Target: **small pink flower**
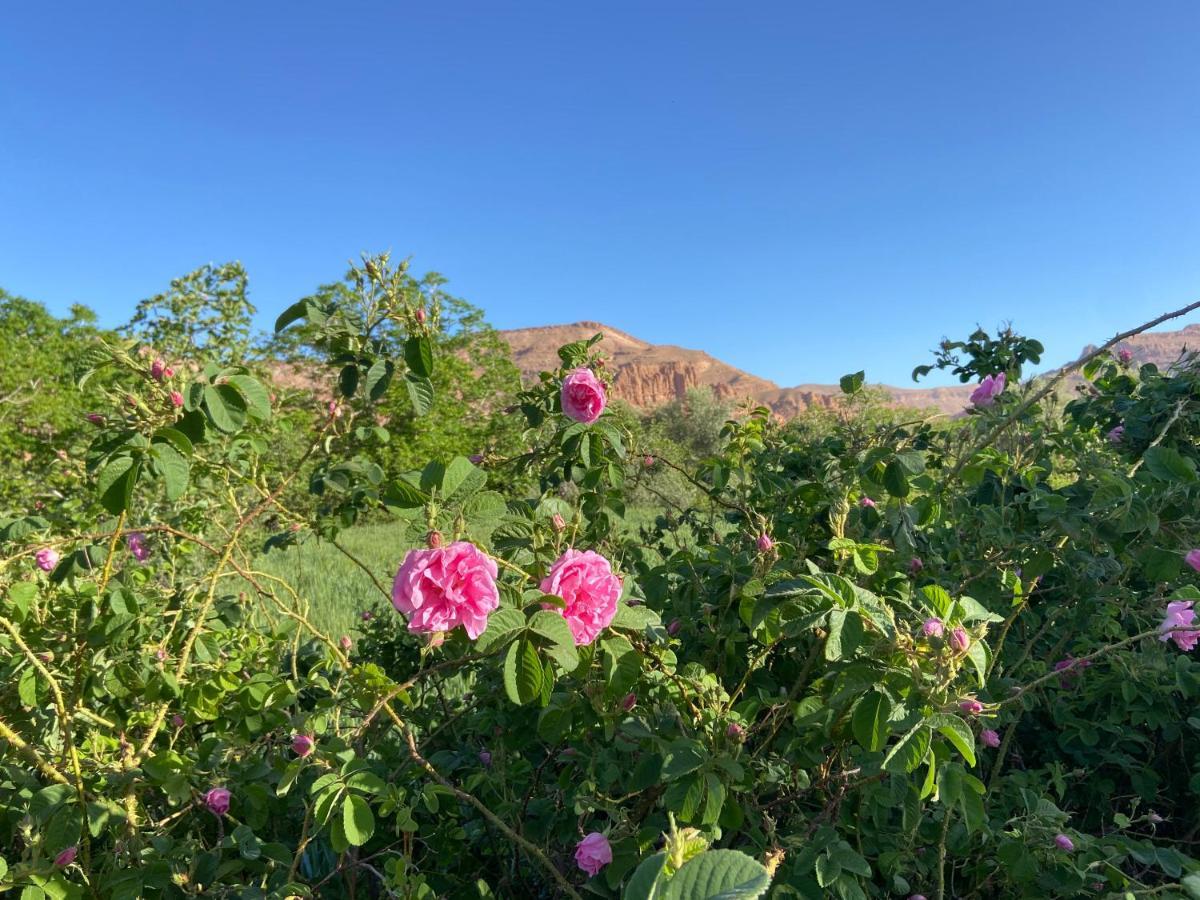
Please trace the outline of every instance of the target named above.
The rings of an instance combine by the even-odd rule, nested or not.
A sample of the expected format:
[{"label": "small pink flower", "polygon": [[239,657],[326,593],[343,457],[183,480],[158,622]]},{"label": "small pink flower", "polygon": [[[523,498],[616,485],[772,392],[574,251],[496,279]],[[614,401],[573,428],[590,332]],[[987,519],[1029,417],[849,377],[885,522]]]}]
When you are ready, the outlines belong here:
[{"label": "small pink flower", "polygon": [[473,465],[478,465],[483,462],[484,458],[483,454],[477,454],[470,455],[469,460]]},{"label": "small pink flower", "polygon": [[1200,572],[1200,548],[1196,548],[1189,551],[1185,556],[1185,561],[1190,567],[1199,572]]},{"label": "small pink flower", "polygon": [[726,734],[729,738],[740,741],[743,737],[745,733],[745,729],[740,724],[735,722],[731,722],[726,729]]},{"label": "small pink flower", "polygon": [[923,570],[924,564],[921,558],[915,556],[910,560],[909,569],[910,574],[915,576]]},{"label": "small pink flower", "polygon": [[1193,609],[1193,600],[1169,602],[1164,619],[1160,626],[1160,641],[1173,640],[1179,649],[1189,653],[1200,641],[1200,630],[1189,628],[1195,621],[1195,613]]},{"label": "small pink flower", "polygon": [[941,637],[944,632],[944,624],[939,618],[931,617],[924,621],[922,627],[923,633],[928,637]]},{"label": "small pink flower", "polygon": [[371,611],[364,610],[360,614],[360,618],[363,623],[371,621],[374,617]]},{"label": "small pink flower", "polygon": [[768,534],[762,533],[757,537],[756,545],[759,551],[763,553],[770,552],[774,546],[774,542]]},{"label": "small pink flower", "polygon": [[292,740],[292,748],[295,754],[300,757],[306,757],[312,753],[315,747],[315,742],[312,736],[304,734],[295,734]]},{"label": "small pink flower", "polygon": [[486,750],[481,750],[478,755],[478,757],[483,766],[490,767],[492,763],[492,756],[490,752]]},{"label": "small pink flower", "polygon": [[343,411],[341,405],[337,400],[330,400],[327,405],[327,412],[331,418],[341,418]]},{"label": "small pink flower", "polygon": [[51,547],[39,549],[34,557],[37,565],[42,571],[49,572],[53,570],[58,564],[60,557],[59,553]]},{"label": "small pink flower", "polygon": [[600,872],[602,868],[612,862],[612,852],[608,841],[604,835],[598,832],[591,832],[577,844],[575,855],[575,860],[578,867],[590,876],[594,876]]},{"label": "small pink flower", "polygon": [[426,545],[432,549],[436,549],[442,546],[443,541],[441,533],[435,529],[428,532],[426,539]]},{"label": "small pink flower", "polygon": [[217,787],[209,790],[204,796],[204,802],[208,810],[218,817],[224,816],[230,808],[231,792],[224,788]]},{"label": "small pink flower", "polygon": [[164,377],[167,379],[174,377],[175,373],[172,367],[168,366],[164,368]]},{"label": "small pink flower", "polygon": [[650,455],[643,456],[643,466],[646,468],[650,468],[654,466],[655,461],[654,457]]},{"label": "small pink flower", "polygon": [[96,425],[100,425],[104,424],[105,420],[103,416],[97,413],[89,413],[85,416],[89,422]]},{"label": "small pink flower", "polygon": [[132,532],[126,536],[126,540],[127,546],[130,552],[138,562],[144,562],[150,557],[150,551],[146,543],[146,538],[144,534],[140,532]]},{"label": "small pink flower", "polygon": [[151,375],[155,380],[160,382],[163,381],[166,368],[165,362],[161,359],[155,359],[151,366]]},{"label": "small pink flower", "polygon": [[992,406],[999,395],[1004,391],[1006,384],[1006,374],[1002,372],[995,375],[989,375],[982,379],[978,386],[969,398],[971,403],[980,408],[984,408]]},{"label": "small pink flower", "polygon": [[182,728],[185,724],[185,720],[183,716],[177,713],[172,716],[172,723],[175,728]]},{"label": "small pink flower", "polygon": [[962,701],[958,704],[960,709],[965,713],[972,715],[978,715],[982,712],[984,707],[981,702],[973,698],[969,698]]},{"label": "small pink flower", "polygon": [[672,636],[677,635],[681,628],[681,621],[678,619],[674,619],[667,625],[667,633]]},{"label": "small pink flower", "polygon": [[158,648],[155,652],[155,659],[161,662],[166,660],[167,656],[166,650],[162,648]]},{"label": "small pink flower", "polygon": [[565,618],[577,645],[591,644],[612,621],[615,616],[622,587],[620,578],[613,573],[609,561],[593,551],[579,551],[568,548],[552,566],[540,586],[543,593],[559,596],[566,602],[564,608],[548,607],[560,612]]},{"label": "small pink flower", "polygon": [[1055,836],[1054,841],[1055,845],[1060,849],[1067,852],[1072,852],[1075,848],[1073,842],[1069,836],[1060,833]]},{"label": "small pink flower", "polygon": [[349,636],[343,635],[339,640],[339,644],[342,650],[346,652],[349,652],[352,646],[352,640]]},{"label": "small pink flower", "polygon": [[638,699],[636,693],[630,691],[623,699],[621,705],[622,709],[627,712],[633,709],[636,704]]},{"label": "small pink flower", "polygon": [[997,748],[1000,744],[1000,737],[997,731],[990,729],[983,729],[980,734],[981,743],[985,746],[991,748]]},{"label": "small pink flower", "polygon": [[475,640],[486,630],[488,615],[499,606],[499,593],[496,583],[498,572],[496,563],[469,542],[454,542],[446,546],[434,549],[409,551],[394,580],[391,600],[395,608],[408,617],[408,631],[415,633],[447,632],[461,625],[470,639]]},{"label": "small pink flower", "polygon": [[865,508],[876,508],[876,502],[868,496],[863,496],[859,502],[860,507]]},{"label": "small pink flower", "polygon": [[956,627],[951,631],[950,644],[953,649],[958,652],[966,652],[970,645],[970,639],[966,630],[961,627]]},{"label": "small pink flower", "polygon": [[1107,440],[1113,444],[1118,444],[1122,442],[1125,430],[1125,426],[1123,424],[1119,424],[1106,433]]},{"label": "small pink flower", "polygon": [[561,532],[565,530],[566,526],[565,520],[561,515],[556,513],[552,517],[551,521],[553,527],[556,532]]},{"label": "small pink flower", "polygon": [[561,404],[564,415],[582,424],[591,424],[598,420],[607,404],[607,396],[604,386],[589,368],[578,368],[564,379],[561,390]]},{"label": "small pink flower", "polygon": [[170,392],[170,400],[173,407],[180,408],[184,405],[184,397],[179,391],[174,390]]},{"label": "small pink flower", "polygon": [[70,846],[59,853],[54,860],[54,865],[60,867],[65,867],[71,865],[77,855],[78,850],[76,846]]},{"label": "small pink flower", "polygon": [[1117,355],[1119,360],[1122,364],[1127,364],[1132,361],[1133,356],[1132,351],[1127,347],[1121,347],[1118,351]]}]

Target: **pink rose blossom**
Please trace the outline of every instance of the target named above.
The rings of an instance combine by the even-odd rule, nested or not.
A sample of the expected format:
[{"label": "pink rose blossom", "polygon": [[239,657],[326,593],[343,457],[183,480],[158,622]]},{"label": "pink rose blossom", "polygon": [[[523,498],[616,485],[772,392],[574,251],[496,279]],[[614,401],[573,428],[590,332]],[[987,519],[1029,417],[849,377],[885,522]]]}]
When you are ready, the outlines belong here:
[{"label": "pink rose blossom", "polygon": [[60,559],[59,553],[51,547],[38,550],[35,556],[36,564],[42,571],[49,572],[53,570],[57,565]]},{"label": "pink rose blossom", "polygon": [[941,637],[944,632],[944,627],[943,623],[939,618],[931,617],[924,621],[922,627],[923,633],[928,637]]},{"label": "pink rose blossom", "polygon": [[1106,438],[1110,443],[1117,444],[1122,442],[1125,430],[1125,426],[1123,424],[1119,424],[1106,433]]},{"label": "pink rose blossom", "polygon": [[229,790],[217,787],[209,790],[204,796],[204,802],[208,810],[218,817],[224,816],[228,811],[230,807],[231,794]]},{"label": "pink rose blossom", "polygon": [[1200,572],[1200,548],[1189,550],[1185,557],[1185,561],[1190,567],[1199,572]]},{"label": "pink rose blossom", "polygon": [[770,552],[774,546],[774,542],[768,534],[762,533],[757,537],[756,545],[759,551],[763,553]]},{"label": "pink rose blossom", "polygon": [[655,461],[654,457],[650,455],[646,455],[643,459],[643,463],[644,467],[648,468],[653,467]]},{"label": "pink rose blossom", "polygon": [[1075,850],[1073,842],[1067,835],[1059,833],[1055,836],[1054,841],[1055,845],[1060,849],[1067,852]]},{"label": "pink rose blossom", "polygon": [[183,716],[177,713],[172,716],[172,723],[175,728],[182,728],[185,724],[185,720]]},{"label": "pink rose blossom", "polygon": [[552,517],[551,521],[553,527],[556,532],[561,532],[565,530],[566,526],[565,520],[561,515],[556,513]]},{"label": "pink rose blossom", "polygon": [[175,373],[172,367],[168,366],[164,368],[164,377],[167,379],[173,378]]},{"label": "pink rose blossom", "polygon": [[184,396],[178,391],[174,390],[170,392],[170,400],[173,407],[180,408],[184,405]]},{"label": "pink rose blossom", "polygon": [[490,767],[492,763],[492,756],[490,752],[486,750],[481,750],[478,755],[478,757],[483,766]]},{"label": "pink rose blossom", "polygon": [[731,722],[726,729],[726,735],[730,738],[736,740],[740,740],[744,737],[745,730],[739,723]]},{"label": "pink rose blossom", "polygon": [[146,538],[144,534],[140,532],[132,532],[126,536],[126,540],[127,546],[130,552],[138,562],[144,562],[150,557],[150,551],[146,543]]},{"label": "pink rose blossom", "polygon": [[576,848],[575,855],[575,860],[578,867],[590,876],[594,876],[600,872],[602,868],[612,862],[612,852],[608,841],[604,835],[598,832],[592,832],[580,841]]},{"label": "pink rose blossom", "polygon": [[300,757],[306,757],[312,753],[315,747],[315,742],[312,736],[304,734],[295,734],[292,740],[292,748],[295,754]]},{"label": "pink rose blossom", "polygon": [[561,390],[561,403],[563,412],[567,417],[584,424],[591,424],[598,420],[608,402],[604,386],[589,368],[578,368],[564,379]]},{"label": "pink rose blossom", "polygon": [[54,865],[60,867],[65,867],[71,865],[77,855],[78,850],[76,846],[70,846],[59,853],[54,860]]},{"label": "pink rose blossom", "polygon": [[360,620],[365,623],[371,621],[374,617],[373,612],[365,610],[360,613]]},{"label": "pink rose blossom", "polygon": [[566,607],[559,610],[566,620],[577,645],[591,644],[603,629],[609,625],[615,616],[622,587],[620,578],[613,573],[609,561],[593,551],[579,551],[568,548],[553,565],[540,585],[542,592],[563,598]]},{"label": "pink rose blossom", "polygon": [[162,648],[158,648],[155,652],[155,659],[161,662],[166,660],[167,656],[166,650]]},{"label": "pink rose blossom", "polygon": [[955,627],[952,631],[950,637],[950,644],[953,649],[958,652],[966,652],[970,645],[970,639],[966,630],[961,627]]},{"label": "pink rose blossom", "polygon": [[959,708],[964,712],[970,715],[979,715],[983,710],[983,705],[977,699],[971,698],[959,702]]},{"label": "pink rose blossom", "polygon": [[496,563],[469,542],[453,542],[447,546],[434,549],[409,551],[395,578],[392,593],[392,602],[396,609],[408,617],[408,631],[415,633],[446,632],[461,625],[472,640],[477,639],[487,626],[488,615],[499,606],[499,594],[496,582],[498,571]]},{"label": "pink rose blossom", "polygon": [[470,455],[469,460],[473,465],[478,465],[483,462],[484,458],[483,454],[477,454]]},{"label": "pink rose blossom", "polygon": [[1127,364],[1132,361],[1133,356],[1132,351],[1127,347],[1121,347],[1118,351],[1117,355],[1119,360],[1122,364]]},{"label": "pink rose blossom", "polygon": [[1179,649],[1189,653],[1200,641],[1200,630],[1185,627],[1195,624],[1195,613],[1193,609],[1193,600],[1169,602],[1164,619],[1160,626],[1160,641],[1173,640]]},{"label": "pink rose blossom", "polygon": [[876,504],[874,500],[868,496],[863,496],[859,502],[860,507],[865,508],[875,508]]},{"label": "pink rose blossom", "polygon": [[981,743],[985,746],[991,748],[997,748],[1000,744],[1000,737],[997,731],[990,729],[983,729],[980,734]]},{"label": "pink rose blossom", "polygon": [[161,382],[164,378],[166,366],[162,359],[155,359],[151,366],[151,376],[157,381]]},{"label": "pink rose blossom", "polygon": [[347,635],[343,635],[339,640],[339,644],[342,650],[348,653],[352,647],[352,639]]},{"label": "pink rose blossom", "polygon": [[978,386],[969,397],[971,403],[980,408],[984,408],[992,406],[999,395],[1004,391],[1006,384],[1006,374],[1002,372],[995,375],[989,375],[982,379]]},{"label": "pink rose blossom", "polygon": [[924,566],[923,560],[919,557],[914,557],[910,560],[909,567],[909,571],[911,575],[917,575],[923,570]]}]

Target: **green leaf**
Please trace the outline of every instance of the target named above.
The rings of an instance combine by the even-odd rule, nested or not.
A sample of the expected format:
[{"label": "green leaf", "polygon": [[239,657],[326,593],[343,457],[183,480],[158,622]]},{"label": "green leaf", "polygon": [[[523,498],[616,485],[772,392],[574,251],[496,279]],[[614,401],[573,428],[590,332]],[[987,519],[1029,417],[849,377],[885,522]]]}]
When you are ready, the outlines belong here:
[{"label": "green leaf", "polygon": [[891,711],[891,701],[886,695],[876,690],[871,690],[856,704],[852,718],[852,730],[856,740],[866,749],[873,752],[882,749],[886,742],[888,734],[888,722]]},{"label": "green leaf", "polygon": [[347,398],[353,397],[357,390],[359,379],[359,370],[357,364],[351,363],[343,367],[339,375],[339,388],[343,396]]},{"label": "green leaf", "polygon": [[857,393],[863,386],[865,379],[865,370],[861,370],[855,373],[844,375],[839,380],[840,387],[843,393],[850,395]]},{"label": "green leaf", "polygon": [[406,340],[404,348],[405,360],[411,372],[426,379],[430,378],[433,373],[433,353],[432,344],[428,337],[413,335]]},{"label": "green leaf", "polygon": [[458,504],[463,502],[482,488],[486,483],[486,474],[464,457],[457,455],[446,467],[441,479],[440,488],[443,502],[447,504]]},{"label": "green leaf", "polygon": [[270,397],[266,388],[256,379],[251,376],[243,374],[236,374],[225,377],[225,382],[232,386],[242,398],[251,417],[260,421],[268,420],[271,415]]},{"label": "green leaf", "polygon": [[165,442],[170,444],[185,457],[193,455],[194,450],[193,443],[191,439],[181,431],[172,427],[164,427],[155,432],[152,438],[153,443]]},{"label": "green leaf", "polygon": [[544,676],[543,667],[535,646],[530,641],[522,639],[510,646],[504,662],[504,684],[508,698],[518,705],[527,704],[541,695]]},{"label": "green leaf", "polygon": [[404,510],[421,508],[430,498],[420,490],[402,479],[397,479],[388,485],[383,492],[383,504],[391,510]]},{"label": "green leaf", "polygon": [[888,771],[901,774],[915,770],[920,764],[928,752],[931,740],[931,729],[924,721],[920,721],[907,732],[902,737],[888,752],[883,759],[882,768]]},{"label": "green leaf", "polygon": [[432,382],[428,378],[419,376],[412,372],[406,372],[405,381],[411,402],[415,412],[418,416],[427,414],[434,403],[434,390]]},{"label": "green leaf", "polygon": [[944,736],[951,742],[968,764],[972,766],[976,765],[974,734],[966,722],[957,715],[949,714],[936,714],[929,719],[928,724]]},{"label": "green leaf", "polygon": [[385,393],[391,382],[394,371],[394,365],[390,359],[380,358],[373,363],[367,373],[364,386],[371,401],[378,401]]},{"label": "green leaf", "polygon": [[348,793],[343,803],[343,810],[342,823],[347,841],[353,846],[361,846],[367,842],[374,833],[375,825],[374,816],[367,801],[359,795]]},{"label": "green leaf", "polygon": [[600,646],[603,652],[602,669],[606,683],[606,694],[610,699],[623,696],[632,688],[641,671],[641,658],[630,642],[622,636],[616,635],[602,641]]},{"label": "green leaf", "polygon": [[684,823],[691,822],[695,817],[705,796],[705,782],[699,773],[692,774],[670,781],[663,797],[663,804]]},{"label": "green leaf", "polygon": [[203,406],[210,420],[221,432],[230,433],[238,431],[244,424],[246,416],[246,404],[243,398],[232,386],[223,384],[215,386],[207,385],[202,386]]},{"label": "green leaf", "polygon": [[157,472],[164,482],[167,500],[173,501],[181,497],[187,488],[190,468],[187,459],[179,453],[173,445],[164,441],[152,444],[151,455]]},{"label": "green leaf", "polygon": [[898,460],[894,459],[886,465],[883,480],[884,486],[893,497],[907,497],[910,492],[910,487],[904,467]]},{"label": "green leaf", "polygon": [[623,900],[656,900],[660,897],[659,882],[660,876],[666,866],[667,858],[666,853],[660,852],[647,858],[640,863],[627,883],[623,895]]},{"label": "green leaf", "polygon": [[500,608],[491,613],[488,618],[486,629],[476,641],[475,650],[480,653],[488,653],[503,644],[505,640],[526,627],[526,619],[521,611],[510,608]]},{"label": "green leaf", "polygon": [[277,334],[286,328],[291,324],[306,317],[309,303],[309,299],[303,299],[294,303],[282,312],[278,317],[275,323],[274,329]]},{"label": "green leaf", "polygon": [[1159,480],[1189,483],[1196,482],[1197,476],[1196,465],[1192,460],[1184,457],[1177,451],[1168,447],[1159,446],[1149,448],[1144,454],[1143,459],[1147,470]]},{"label": "green leaf", "polygon": [[547,640],[549,644],[545,649],[548,654],[557,661],[564,671],[571,672],[579,665],[580,658],[576,648],[573,636],[565,619],[559,612],[547,610],[537,610],[529,620],[529,630]]},{"label": "green leaf", "polygon": [[704,811],[701,821],[701,825],[710,826],[717,824],[725,799],[726,792],[724,785],[716,774],[708,771],[705,775],[705,781],[707,788]]},{"label": "green leaf", "polygon": [[662,777],[668,781],[672,781],[694,771],[704,764],[708,758],[706,750],[698,741],[688,738],[676,738],[668,747],[662,769]]},{"label": "green leaf", "polygon": [[770,885],[770,876],[765,867],[749,856],[737,850],[720,849],[705,851],[684,864],[669,881],[661,895],[662,900],[753,900],[764,895]]},{"label": "green leaf", "polygon": [[123,456],[111,460],[100,473],[97,479],[97,489],[101,502],[105,509],[114,515],[118,515],[128,509],[131,502],[133,490],[136,483],[140,467],[131,457]]}]

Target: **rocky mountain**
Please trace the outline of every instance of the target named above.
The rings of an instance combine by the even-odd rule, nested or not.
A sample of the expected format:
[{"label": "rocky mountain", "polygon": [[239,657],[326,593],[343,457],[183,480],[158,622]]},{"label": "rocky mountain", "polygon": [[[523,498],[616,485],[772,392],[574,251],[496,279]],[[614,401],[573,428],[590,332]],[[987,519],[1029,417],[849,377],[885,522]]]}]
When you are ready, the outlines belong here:
[{"label": "rocky mountain", "polygon": [[[742,371],[702,351],[648,343],[618,329],[593,321],[501,331],[512,349],[514,360],[527,378],[558,366],[557,347],[602,332],[605,336],[600,347],[612,376],[615,396],[646,410],[683,397],[689,388],[707,386],[719,397],[737,402],[748,400],[766,405],[785,419],[813,406],[832,407],[841,393],[837,385],[806,384],[787,388]],[[1148,332],[1126,342],[1137,363],[1152,362],[1164,367],[1177,359],[1184,349],[1200,349],[1200,323],[1175,331]],[[930,388],[885,387],[898,407],[931,408],[953,415],[963,411],[973,385]]]}]

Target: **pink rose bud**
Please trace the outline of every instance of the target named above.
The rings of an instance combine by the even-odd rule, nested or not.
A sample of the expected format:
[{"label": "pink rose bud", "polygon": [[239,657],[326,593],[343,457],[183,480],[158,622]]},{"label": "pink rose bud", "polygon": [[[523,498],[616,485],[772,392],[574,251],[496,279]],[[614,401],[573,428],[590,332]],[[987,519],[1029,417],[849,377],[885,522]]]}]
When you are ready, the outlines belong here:
[{"label": "pink rose bud", "polygon": [[172,390],[170,393],[170,400],[173,407],[180,408],[184,405],[184,398],[181,392]]},{"label": "pink rose bud", "polygon": [[478,757],[483,766],[490,767],[492,763],[492,756],[488,750],[481,750],[478,755]]},{"label": "pink rose bud", "polygon": [[1196,571],[1200,572],[1200,548],[1189,550],[1185,557],[1185,562]]},{"label": "pink rose bud", "polygon": [[426,543],[429,548],[434,549],[441,548],[443,541],[442,536],[440,532],[436,530],[430,530],[426,536]]},{"label": "pink rose bud", "polygon": [[290,527],[290,531],[294,533],[302,530],[302,523],[293,523],[288,527]]},{"label": "pink rose bud", "polygon": [[1060,849],[1067,852],[1075,850],[1073,842],[1067,835],[1059,833],[1055,836],[1054,841],[1055,845]]},{"label": "pink rose bud", "polygon": [[636,693],[630,691],[623,699],[621,705],[622,709],[627,712],[631,710],[636,704],[638,699]]},{"label": "pink rose bud", "polygon": [[958,652],[966,652],[970,645],[970,639],[968,633],[961,627],[956,627],[951,631],[950,644],[953,649]]},{"label": "pink rose bud", "polygon": [[924,564],[921,558],[915,556],[910,560],[909,567],[909,571],[911,575],[915,575],[921,572],[924,568]]},{"label": "pink rose bud", "polygon": [[997,748],[1000,744],[1000,737],[997,731],[990,729],[983,729],[980,734],[981,743],[985,746],[991,748]]},{"label": "pink rose bud", "polygon": [[89,422],[96,425],[100,425],[104,424],[105,420],[103,416],[97,413],[89,413],[86,417]]},{"label": "pink rose bud", "polygon": [[230,807],[231,794],[229,790],[217,787],[209,790],[204,796],[204,801],[205,805],[210,812],[219,817],[224,816],[228,811]]},{"label": "pink rose bud", "polygon": [[477,454],[470,455],[469,460],[473,465],[478,465],[482,463],[484,459],[483,454]]},{"label": "pink rose bud", "polygon": [[418,307],[414,313],[416,321],[420,324],[426,322],[427,315],[423,307]]},{"label": "pink rose bud", "polygon": [[60,867],[65,867],[70,865],[75,860],[78,851],[76,846],[70,846],[59,853],[54,860],[54,865]]},{"label": "pink rose bud", "polygon": [[349,652],[352,646],[352,639],[348,636],[344,635],[339,639],[339,644],[343,651]]},{"label": "pink rose bud", "polygon": [[1127,364],[1132,361],[1133,356],[1132,351],[1127,347],[1121,347],[1118,351],[1117,355],[1119,360],[1122,364]]},{"label": "pink rose bud", "polygon": [[865,508],[875,508],[876,504],[874,500],[868,496],[863,496],[859,502],[860,507]]},{"label": "pink rose bud", "polygon": [[330,400],[327,405],[328,414],[333,418],[339,418],[342,414],[342,409],[337,400]]},{"label": "pink rose bud", "polygon": [[368,622],[372,620],[374,616],[372,612],[364,610],[360,614],[360,618],[362,622]]},{"label": "pink rose bud", "polygon": [[57,565],[60,559],[59,553],[51,547],[38,550],[35,556],[36,565],[43,571],[48,572],[52,571]]},{"label": "pink rose bud", "polygon": [[726,729],[726,735],[730,738],[736,740],[741,740],[745,733],[744,728],[739,724],[735,722],[731,722]]},{"label": "pink rose bud", "polygon": [[565,521],[561,515],[556,513],[552,517],[551,521],[553,527],[556,532],[561,532],[565,530],[566,526]]},{"label": "pink rose bud", "polygon": [[654,457],[650,455],[646,455],[643,459],[643,464],[645,468],[653,467],[655,461]]},{"label": "pink rose bud", "polygon": [[926,900],[925,895],[919,894],[912,894],[907,900]]},{"label": "pink rose bud", "polygon": [[1160,815],[1154,812],[1150,812],[1147,817],[1148,821],[1153,824],[1162,824],[1165,820]]},{"label": "pink rose bud", "polygon": [[1105,435],[1109,443],[1118,444],[1122,442],[1125,430],[1125,426],[1122,424],[1118,424]]},{"label": "pink rose bud", "polygon": [[943,623],[939,618],[931,617],[924,621],[922,627],[923,633],[928,637],[941,637],[944,632],[944,627]]},{"label": "pink rose bud", "polygon": [[157,381],[161,382],[164,377],[166,366],[162,359],[155,359],[151,366],[151,376]]},{"label": "pink rose bud", "polygon": [[315,745],[314,737],[304,734],[295,734],[292,740],[292,748],[295,754],[299,757],[306,757],[313,752]]},{"label": "pink rose bud", "polygon": [[963,712],[972,715],[979,715],[983,710],[983,706],[981,702],[973,698],[969,698],[960,702],[959,707]]},{"label": "pink rose bud", "polygon": [[442,646],[445,640],[445,636],[444,632],[435,632],[430,634],[427,642],[427,646],[432,649]]},{"label": "pink rose bud", "polygon": [[681,621],[678,619],[674,619],[667,625],[667,633],[672,636],[676,635],[681,630]]},{"label": "pink rose bud", "polygon": [[590,876],[596,876],[604,867],[612,862],[612,852],[608,841],[604,835],[598,832],[594,832],[589,834],[578,843],[575,853],[575,860],[578,867]]},{"label": "pink rose bud", "polygon": [[561,404],[564,415],[573,420],[585,424],[591,424],[599,419],[607,403],[606,391],[603,385],[590,369],[580,367],[564,379],[561,389]]},{"label": "pink rose bud", "polygon": [[172,367],[168,366],[164,369],[164,377],[168,379],[173,378],[175,373]]},{"label": "pink rose bud", "polygon": [[757,537],[756,545],[759,551],[763,553],[769,552],[774,548],[774,543],[771,537],[767,533],[762,533]]},{"label": "pink rose bud", "polygon": [[184,717],[177,713],[172,716],[172,723],[175,728],[182,728],[185,723]]},{"label": "pink rose bud", "polygon": [[167,657],[166,651],[162,648],[158,648],[155,652],[155,657],[159,662],[164,661]]},{"label": "pink rose bud", "polygon": [[616,614],[618,601],[622,591],[622,580],[614,573],[608,559],[590,550],[582,552],[568,548],[552,566],[540,585],[541,592],[561,597],[565,603],[564,607],[548,607],[565,618],[577,646],[592,644],[602,631],[609,626]]}]

